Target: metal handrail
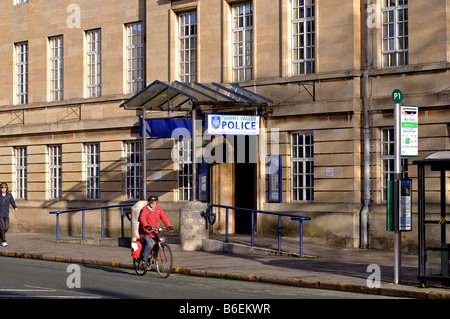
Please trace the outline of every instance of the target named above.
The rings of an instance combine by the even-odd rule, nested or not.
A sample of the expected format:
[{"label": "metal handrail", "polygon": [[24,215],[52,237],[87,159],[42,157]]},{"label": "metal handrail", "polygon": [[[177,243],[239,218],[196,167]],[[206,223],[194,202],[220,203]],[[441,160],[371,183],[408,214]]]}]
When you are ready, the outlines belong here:
[{"label": "metal handrail", "polygon": [[120,207],[121,209],[121,224],[122,238],[124,235],[124,227],[123,223],[124,211],[124,207],[132,206],[136,203],[124,203],[126,204],[112,205],[108,206],[92,207],[86,208],[72,209],[61,211],[52,211],[48,214],[56,214],[56,241],[59,242],[59,216],[60,214],[76,212],[82,211],[82,240],[85,240],[85,211],[92,210],[101,210],[101,238],[104,239],[104,209]]},{"label": "metal handrail", "polygon": [[[228,242],[228,215],[229,209],[241,211],[247,211],[252,213],[251,220],[251,247],[254,247],[254,217],[255,213],[260,213],[274,215],[278,215],[278,251],[281,251],[281,217],[289,217],[293,220],[299,220],[299,255],[301,259],[303,256],[303,221],[307,220],[311,220],[311,217],[292,214],[260,210],[245,208],[236,207],[223,205],[211,204],[208,208],[206,212],[200,212],[201,216],[203,217],[212,225],[215,223],[216,217],[214,213],[211,213],[211,209],[215,207],[222,208],[226,208],[226,219],[225,223],[226,225],[225,242],[229,243]],[[215,216],[211,223],[209,216]]]}]

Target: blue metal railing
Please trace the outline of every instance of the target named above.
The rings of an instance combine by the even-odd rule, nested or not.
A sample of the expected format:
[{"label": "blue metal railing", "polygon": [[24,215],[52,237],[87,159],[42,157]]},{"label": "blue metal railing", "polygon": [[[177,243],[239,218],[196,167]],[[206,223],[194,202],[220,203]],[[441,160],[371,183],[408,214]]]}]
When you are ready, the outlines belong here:
[{"label": "blue metal railing", "polygon": [[[209,224],[213,225],[216,220],[216,214],[211,212],[211,209],[215,207],[222,208],[226,208],[226,219],[225,223],[226,225],[225,242],[229,243],[228,242],[229,229],[228,228],[228,214],[230,209],[237,211],[242,211],[251,212],[251,247],[254,247],[254,219],[255,213],[260,213],[278,216],[278,251],[281,251],[281,217],[289,217],[293,220],[299,220],[299,255],[301,259],[303,256],[303,221],[312,219],[310,217],[292,214],[277,212],[259,210],[229,206],[213,204],[209,206],[206,212],[201,212],[201,216],[205,218]],[[211,222],[211,217],[214,219]]]},{"label": "blue metal railing", "polygon": [[67,213],[78,212],[82,211],[82,240],[85,240],[85,211],[96,210],[101,210],[101,238],[104,239],[104,211],[105,209],[121,207],[121,220],[122,238],[124,234],[123,216],[124,218],[124,207],[132,206],[136,203],[127,203],[125,204],[114,205],[108,206],[93,207],[87,208],[73,209],[61,211],[52,211],[48,214],[56,214],[56,241],[59,242],[59,236],[60,232],[59,227],[59,215]]}]

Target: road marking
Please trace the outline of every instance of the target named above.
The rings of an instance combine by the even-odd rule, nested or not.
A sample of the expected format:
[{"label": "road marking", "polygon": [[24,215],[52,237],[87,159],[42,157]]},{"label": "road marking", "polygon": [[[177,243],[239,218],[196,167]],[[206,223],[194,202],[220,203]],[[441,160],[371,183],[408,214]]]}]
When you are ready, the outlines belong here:
[{"label": "road marking", "polygon": [[[35,286],[25,285],[23,289],[11,288],[0,288],[0,299],[5,298],[15,299],[18,298],[45,298],[76,299],[100,299],[103,297],[84,293],[76,291],[71,291],[61,290],[50,288]],[[26,293],[20,296],[1,293]],[[57,293],[61,293],[58,295],[41,295],[43,293]],[[67,295],[60,294],[65,292]],[[40,292],[41,294],[35,294]]]},{"label": "road marking", "polygon": [[54,289],[42,290],[43,289],[0,289],[0,292],[55,292],[58,290]]},{"label": "road marking", "polygon": [[75,296],[57,295],[53,296],[51,295],[47,296],[31,295],[26,295],[19,297],[18,297],[14,295],[4,295],[0,294],[0,299],[25,299],[29,298],[38,299],[58,299],[56,298],[63,299],[100,299],[103,297],[97,296]]}]

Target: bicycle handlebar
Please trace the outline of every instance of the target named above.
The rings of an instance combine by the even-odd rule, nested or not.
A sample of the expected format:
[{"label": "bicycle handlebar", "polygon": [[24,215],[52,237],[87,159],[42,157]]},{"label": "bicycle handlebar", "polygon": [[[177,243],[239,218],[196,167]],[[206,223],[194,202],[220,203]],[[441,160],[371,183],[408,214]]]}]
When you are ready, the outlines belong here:
[{"label": "bicycle handlebar", "polygon": [[173,231],[173,229],[169,230],[167,227],[163,227],[153,228],[149,226],[147,226],[146,229],[148,229],[150,231]]}]

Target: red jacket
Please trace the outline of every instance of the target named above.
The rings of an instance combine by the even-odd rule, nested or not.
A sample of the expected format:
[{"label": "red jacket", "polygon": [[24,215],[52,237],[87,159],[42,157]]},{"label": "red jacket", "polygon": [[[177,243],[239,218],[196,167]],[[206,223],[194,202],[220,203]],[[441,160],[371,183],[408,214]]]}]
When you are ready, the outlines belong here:
[{"label": "red jacket", "polygon": [[159,233],[159,231],[150,231],[144,228],[147,226],[154,228],[158,228],[160,219],[162,220],[166,227],[170,227],[171,224],[168,218],[164,212],[161,206],[156,205],[154,212],[150,210],[149,205],[145,205],[140,214],[139,221],[139,233],[140,237],[148,236],[153,237]]}]

